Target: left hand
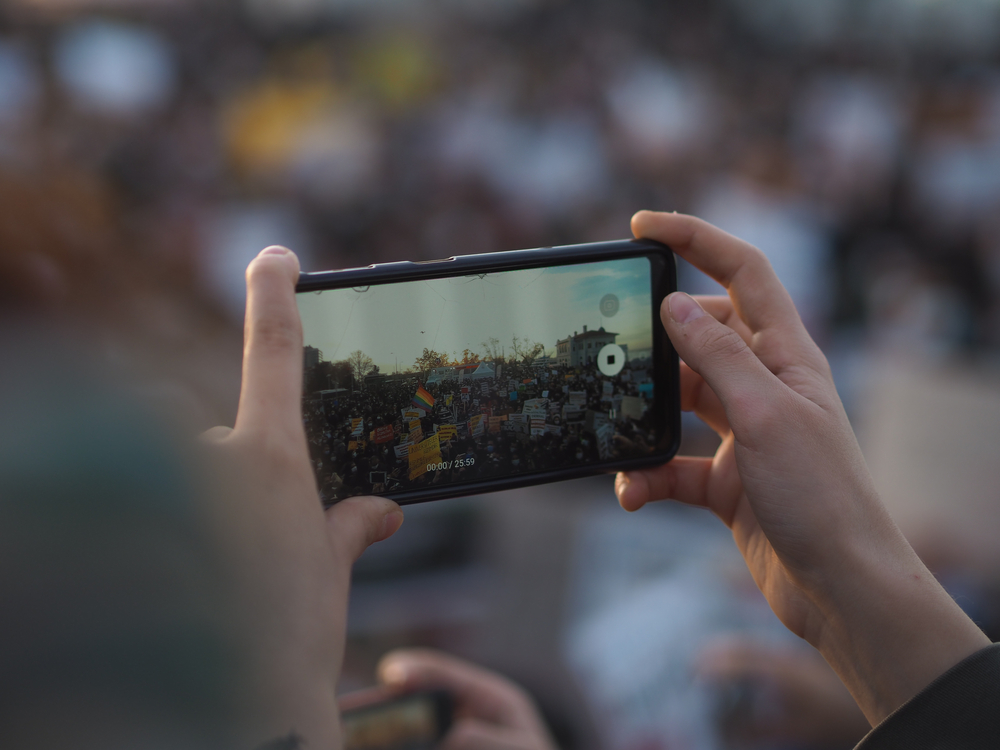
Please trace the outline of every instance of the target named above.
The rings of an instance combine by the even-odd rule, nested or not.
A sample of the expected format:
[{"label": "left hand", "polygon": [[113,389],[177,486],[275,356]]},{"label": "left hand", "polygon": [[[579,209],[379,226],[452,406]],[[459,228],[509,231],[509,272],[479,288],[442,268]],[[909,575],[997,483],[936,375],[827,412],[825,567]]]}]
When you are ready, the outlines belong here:
[{"label": "left hand", "polygon": [[228,491],[220,493],[217,524],[225,534],[238,588],[239,619],[249,627],[251,657],[247,688],[251,725],[245,740],[247,748],[294,732],[308,747],[339,748],[340,732],[335,692],[343,660],[348,592],[352,564],[370,544],[390,537],[404,520],[399,506],[381,497],[348,498],[324,512],[309,457],[301,410],[303,371],[303,335],[294,293],[300,267],[296,256],[285,248],[264,249],[247,270],[248,295],[242,389],[235,428],[213,428],[204,437],[214,463],[227,465],[231,472]]},{"label": "left hand", "polygon": [[423,649],[396,650],[383,658],[378,667],[379,680],[393,692],[410,692],[420,690],[445,690],[453,696],[456,704],[455,722],[441,744],[441,750],[555,750],[555,745],[532,699],[524,689],[498,674],[441,652]]}]

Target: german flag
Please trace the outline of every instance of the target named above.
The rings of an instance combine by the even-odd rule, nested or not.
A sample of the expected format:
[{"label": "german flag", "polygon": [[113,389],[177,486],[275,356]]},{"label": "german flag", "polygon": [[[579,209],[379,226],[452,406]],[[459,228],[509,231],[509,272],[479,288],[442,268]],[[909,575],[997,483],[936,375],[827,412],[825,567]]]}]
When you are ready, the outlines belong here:
[{"label": "german flag", "polygon": [[431,411],[435,402],[434,398],[422,385],[418,385],[418,388],[411,402],[413,406],[427,411]]}]

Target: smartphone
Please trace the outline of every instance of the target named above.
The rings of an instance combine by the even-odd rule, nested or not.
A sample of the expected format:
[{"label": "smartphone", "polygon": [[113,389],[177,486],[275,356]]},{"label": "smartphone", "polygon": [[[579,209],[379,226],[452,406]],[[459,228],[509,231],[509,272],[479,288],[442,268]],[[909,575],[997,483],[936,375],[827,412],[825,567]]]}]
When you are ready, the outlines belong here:
[{"label": "smartphone", "polygon": [[342,697],[340,701],[344,750],[433,750],[449,729],[452,723],[453,703],[451,695],[443,691],[425,691],[390,697],[376,689]]},{"label": "smartphone", "polygon": [[373,479],[384,477],[377,491],[401,504],[493,491],[661,464],[674,456],[680,440],[678,359],[659,320],[660,302],[676,288],[675,260],[670,248],[651,240],[630,240],[375,265],[338,271],[302,274],[296,292],[304,333],[303,413],[312,460],[325,504],[374,491]]}]

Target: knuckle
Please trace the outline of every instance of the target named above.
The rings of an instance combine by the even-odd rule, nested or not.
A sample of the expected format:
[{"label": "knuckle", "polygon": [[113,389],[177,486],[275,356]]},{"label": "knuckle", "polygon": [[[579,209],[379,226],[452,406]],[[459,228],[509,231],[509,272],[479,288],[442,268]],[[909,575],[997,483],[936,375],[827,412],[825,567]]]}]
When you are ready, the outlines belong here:
[{"label": "knuckle", "polygon": [[255,344],[282,351],[291,351],[301,347],[302,334],[301,325],[298,320],[276,317],[263,317],[254,321],[251,331],[252,338]]},{"label": "knuckle", "polygon": [[709,323],[701,333],[699,347],[713,359],[732,359],[742,356],[747,349],[747,345],[735,330],[712,321],[706,321]]}]

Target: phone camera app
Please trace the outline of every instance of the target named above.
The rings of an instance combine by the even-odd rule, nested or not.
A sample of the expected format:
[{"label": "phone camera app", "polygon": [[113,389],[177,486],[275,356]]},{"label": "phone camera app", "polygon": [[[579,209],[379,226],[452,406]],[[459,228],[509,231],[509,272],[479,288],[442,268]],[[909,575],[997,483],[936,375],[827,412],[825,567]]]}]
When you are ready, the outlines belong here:
[{"label": "phone camera app", "polygon": [[608,377],[615,377],[623,370],[626,359],[624,350],[619,346],[615,344],[608,344],[601,349],[597,358],[597,365],[601,373]]},{"label": "phone camera app", "polygon": [[613,294],[607,294],[600,300],[600,310],[602,315],[609,318],[615,316],[619,310],[620,304],[618,297]]}]

